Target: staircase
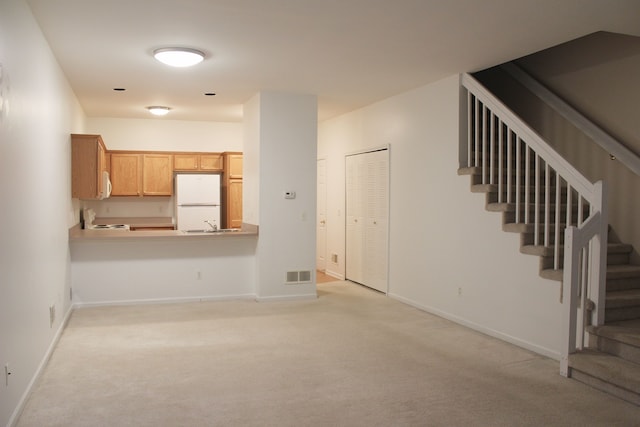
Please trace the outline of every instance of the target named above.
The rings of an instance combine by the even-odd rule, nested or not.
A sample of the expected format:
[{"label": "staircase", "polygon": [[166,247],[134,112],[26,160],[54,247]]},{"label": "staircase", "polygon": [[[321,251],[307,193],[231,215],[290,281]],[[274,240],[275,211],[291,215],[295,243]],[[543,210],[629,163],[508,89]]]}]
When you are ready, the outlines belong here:
[{"label": "staircase", "polygon": [[[572,197],[573,188],[554,171],[545,167],[546,159],[539,164],[538,155],[506,155],[507,151],[513,152],[517,149],[507,147],[512,138],[495,138],[493,126],[489,137],[489,122],[483,115],[480,122],[470,122],[469,139],[481,139],[482,143],[470,143],[467,149],[468,163],[476,165],[460,167],[457,174],[471,177],[471,192],[486,194],[486,206],[487,211],[503,213],[503,231],[521,233],[520,253],[540,257],[540,277],[561,282],[564,277],[564,231],[567,225],[580,224],[593,212],[591,204],[578,195]],[[630,264],[631,245],[609,241],[606,246],[606,294],[604,304],[604,324],[597,326],[590,325],[593,302],[588,299],[583,299],[584,311],[577,327],[578,350],[569,354],[567,375],[577,380],[640,406],[640,266]],[[469,108],[469,114],[480,117],[474,108]],[[490,120],[494,120],[492,110]]]}]

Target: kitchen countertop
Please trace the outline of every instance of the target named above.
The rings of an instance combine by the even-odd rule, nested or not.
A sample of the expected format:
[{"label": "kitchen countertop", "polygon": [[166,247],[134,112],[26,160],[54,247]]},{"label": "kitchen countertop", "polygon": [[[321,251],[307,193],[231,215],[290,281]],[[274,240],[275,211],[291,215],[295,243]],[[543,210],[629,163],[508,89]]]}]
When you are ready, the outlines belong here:
[{"label": "kitchen countertop", "polygon": [[[177,230],[139,230],[135,231],[114,229],[81,229],[79,223],[69,229],[69,241],[121,240],[138,240],[159,238],[184,239],[210,239],[229,238],[249,236],[258,236],[258,225],[243,223],[242,228],[238,231],[226,232],[211,232],[189,233]],[[96,218],[93,224],[126,224],[132,227],[152,227],[173,226],[171,218],[142,218],[132,217],[130,218],[118,217],[116,218]]]},{"label": "kitchen countertop", "polygon": [[170,217],[96,217],[93,222],[94,225],[107,224],[126,224],[132,227],[174,227],[173,219]]}]

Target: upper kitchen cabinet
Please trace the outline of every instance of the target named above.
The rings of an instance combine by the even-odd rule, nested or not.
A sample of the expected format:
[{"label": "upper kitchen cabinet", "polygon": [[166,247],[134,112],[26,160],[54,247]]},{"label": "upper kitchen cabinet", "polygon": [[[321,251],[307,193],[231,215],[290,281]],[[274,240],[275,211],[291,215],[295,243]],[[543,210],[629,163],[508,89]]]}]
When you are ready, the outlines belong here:
[{"label": "upper kitchen cabinet", "polygon": [[205,171],[223,171],[223,158],[222,154],[216,153],[209,154],[200,154],[200,170]]},{"label": "upper kitchen cabinet", "polygon": [[82,199],[101,199],[109,196],[108,191],[109,181],[108,172],[109,168],[105,145],[100,135],[71,134],[72,152],[72,197]]},{"label": "upper kitchen cabinet", "polygon": [[223,159],[222,154],[218,153],[174,153],[174,171],[200,171],[217,172],[223,170]]},{"label": "upper kitchen cabinet", "polygon": [[141,154],[113,152],[110,155],[110,165],[112,189],[112,196],[141,196],[142,166],[142,159]]},{"label": "upper kitchen cabinet", "polygon": [[224,169],[229,179],[243,179],[243,153],[239,152],[224,152]]},{"label": "upper kitchen cabinet", "polygon": [[112,196],[171,196],[173,192],[173,155],[169,153],[135,152],[115,152],[111,153],[111,168]]},{"label": "upper kitchen cabinet", "polygon": [[143,196],[171,196],[173,193],[173,154],[166,154],[155,153],[151,154],[143,154]]}]

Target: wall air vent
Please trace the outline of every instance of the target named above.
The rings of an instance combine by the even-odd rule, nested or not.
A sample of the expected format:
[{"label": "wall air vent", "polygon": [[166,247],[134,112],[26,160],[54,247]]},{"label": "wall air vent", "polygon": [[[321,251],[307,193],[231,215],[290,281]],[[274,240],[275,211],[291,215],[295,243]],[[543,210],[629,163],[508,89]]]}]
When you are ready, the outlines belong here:
[{"label": "wall air vent", "polygon": [[311,282],[311,271],[307,271],[299,271],[299,282],[307,282],[305,283]]},{"label": "wall air vent", "polygon": [[312,275],[310,270],[306,270],[302,271],[290,271],[286,272],[286,280],[285,284],[291,284],[310,283],[312,280]]}]

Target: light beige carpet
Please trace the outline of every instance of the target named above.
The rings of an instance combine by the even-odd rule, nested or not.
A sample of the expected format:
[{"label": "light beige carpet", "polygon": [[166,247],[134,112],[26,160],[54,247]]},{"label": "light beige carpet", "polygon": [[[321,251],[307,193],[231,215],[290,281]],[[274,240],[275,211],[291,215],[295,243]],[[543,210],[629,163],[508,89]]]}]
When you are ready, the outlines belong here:
[{"label": "light beige carpet", "polygon": [[19,421],[19,426],[455,426],[623,426],[640,424],[640,408],[558,375],[558,363],[428,314],[347,281],[319,286],[319,300],[263,303],[238,301],[90,308],[75,311],[43,375],[37,383]]}]

